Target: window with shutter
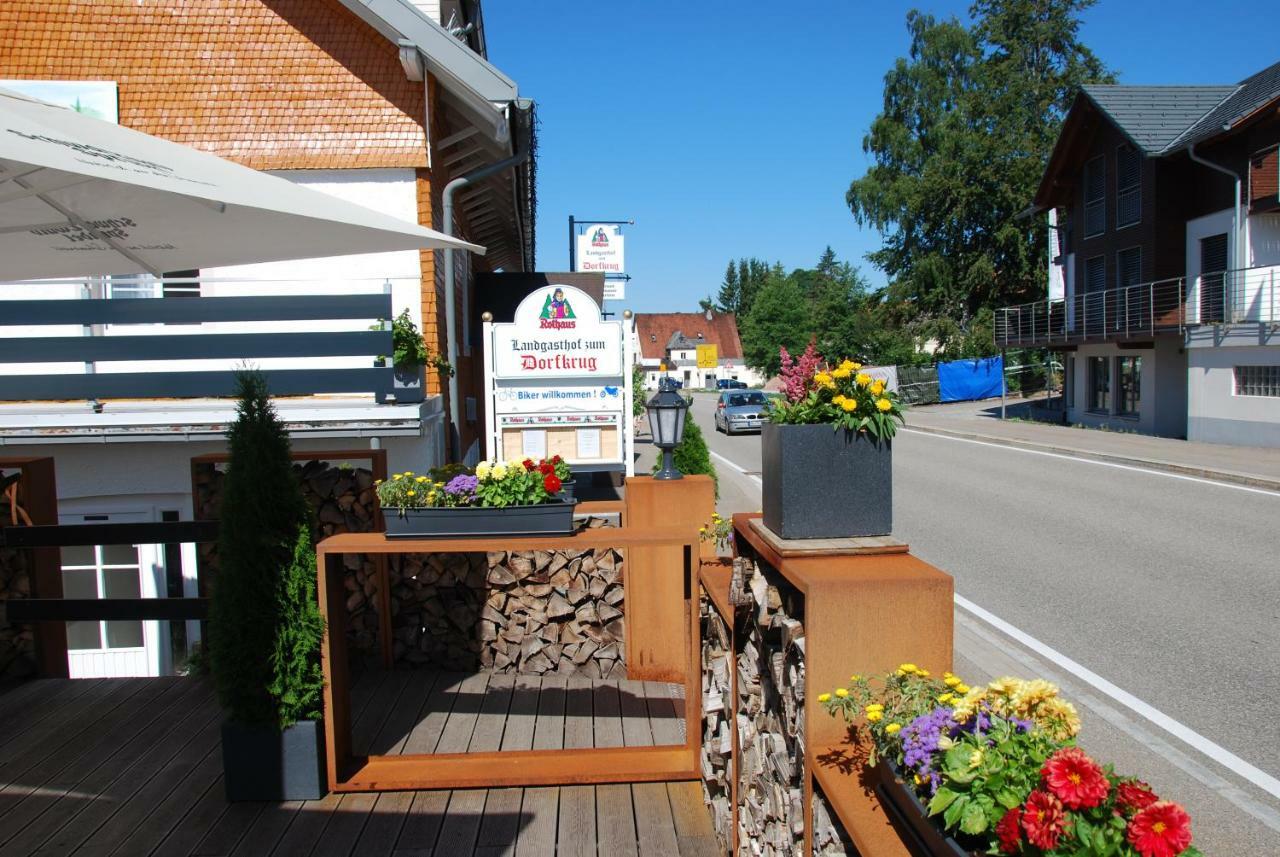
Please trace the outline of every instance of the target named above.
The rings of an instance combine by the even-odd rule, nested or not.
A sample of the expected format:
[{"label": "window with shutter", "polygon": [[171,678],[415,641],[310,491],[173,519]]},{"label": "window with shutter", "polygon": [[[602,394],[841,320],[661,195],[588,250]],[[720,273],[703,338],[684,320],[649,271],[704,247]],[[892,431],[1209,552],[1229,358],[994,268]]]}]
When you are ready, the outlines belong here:
[{"label": "window with shutter", "polygon": [[1084,293],[1100,292],[1106,288],[1105,258],[1101,256],[1096,256],[1086,260],[1084,266]]},{"label": "window with shutter", "polygon": [[1116,227],[1121,228],[1137,224],[1141,219],[1141,153],[1132,146],[1122,145],[1117,150],[1117,196]]},{"label": "window with shutter", "polygon": [[1139,284],[1142,280],[1142,252],[1141,247],[1135,247],[1117,252],[1117,285],[1122,288]]},{"label": "window with shutter", "polygon": [[1087,162],[1084,169],[1084,237],[1091,237],[1102,234],[1105,230],[1105,157],[1099,156]]}]

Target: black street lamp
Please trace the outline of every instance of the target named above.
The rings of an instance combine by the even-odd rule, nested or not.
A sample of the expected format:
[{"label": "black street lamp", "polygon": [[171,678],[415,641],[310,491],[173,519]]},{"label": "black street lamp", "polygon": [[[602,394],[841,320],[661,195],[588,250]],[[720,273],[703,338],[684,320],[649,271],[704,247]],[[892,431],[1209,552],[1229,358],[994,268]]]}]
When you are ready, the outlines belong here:
[{"label": "black street lamp", "polygon": [[684,431],[686,415],[689,404],[677,391],[675,383],[670,377],[661,377],[659,381],[659,391],[646,403],[654,445],[663,451],[663,466],[652,478],[664,480],[674,480],[684,478],[674,465],[672,451],[682,440]]}]

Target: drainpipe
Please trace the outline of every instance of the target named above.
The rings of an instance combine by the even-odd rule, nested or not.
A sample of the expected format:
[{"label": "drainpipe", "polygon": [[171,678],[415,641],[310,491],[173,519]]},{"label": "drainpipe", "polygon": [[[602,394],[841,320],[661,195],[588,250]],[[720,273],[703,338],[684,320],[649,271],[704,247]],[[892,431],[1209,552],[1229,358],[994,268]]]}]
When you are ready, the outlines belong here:
[{"label": "drainpipe", "polygon": [[[1233,259],[1230,266],[1237,271],[1241,271],[1246,267],[1245,260],[1245,247],[1244,222],[1242,218],[1242,179],[1236,172],[1221,165],[1209,161],[1198,155],[1195,150],[1195,143],[1188,148],[1190,160],[1229,176],[1233,179],[1235,188],[1233,224],[1235,235]],[[1224,318],[1228,308],[1224,307]]]},{"label": "drainpipe", "polygon": [[[460,460],[461,414],[458,396],[457,361],[456,301],[454,293],[454,281],[453,248],[447,248],[442,251],[444,255],[444,277],[447,361],[455,370],[449,378],[448,388],[451,432],[450,444]],[[447,235],[454,236],[454,212],[453,197],[458,190],[527,161],[530,155],[527,139],[516,144],[522,148],[510,157],[467,173],[448,182],[443,191],[443,232]]]}]

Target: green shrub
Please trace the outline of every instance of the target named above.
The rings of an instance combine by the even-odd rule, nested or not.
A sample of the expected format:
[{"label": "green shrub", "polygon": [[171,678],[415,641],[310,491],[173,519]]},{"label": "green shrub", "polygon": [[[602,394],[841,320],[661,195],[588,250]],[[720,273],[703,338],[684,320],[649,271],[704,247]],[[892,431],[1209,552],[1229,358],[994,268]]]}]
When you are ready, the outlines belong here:
[{"label": "green shrub", "polygon": [[633,401],[632,412],[633,417],[640,416],[645,413],[646,391],[644,387],[645,371],[642,365],[638,363],[633,365],[631,377]]},{"label": "green shrub", "polygon": [[[699,425],[687,414],[682,442],[673,449],[673,460],[677,469],[684,474],[703,474],[711,476],[716,485],[716,493],[718,498],[718,479],[705,438]],[[661,467],[661,453],[651,470],[656,473]]]},{"label": "green shrub", "polygon": [[[228,431],[230,454],[219,523],[219,567],[213,587],[209,626],[209,658],[211,671],[221,703],[232,720],[248,725],[287,727],[299,715],[319,714],[319,706],[310,703],[320,688],[318,614],[315,603],[314,560],[299,559],[299,552],[310,549],[312,515],[292,468],[288,436],[271,403],[265,377],[258,371],[237,372],[237,418]],[[300,546],[300,533],[305,534],[307,549]],[[310,575],[310,592],[302,578]]]}]

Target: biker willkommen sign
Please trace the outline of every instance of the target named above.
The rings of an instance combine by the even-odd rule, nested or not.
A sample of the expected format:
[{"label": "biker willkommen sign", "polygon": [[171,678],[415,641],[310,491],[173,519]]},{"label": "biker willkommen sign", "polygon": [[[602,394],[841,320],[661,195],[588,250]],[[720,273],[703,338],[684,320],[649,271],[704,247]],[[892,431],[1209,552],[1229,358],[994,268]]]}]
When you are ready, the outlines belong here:
[{"label": "biker willkommen sign", "polygon": [[555,284],[532,291],[518,306],[512,323],[484,323],[483,339],[485,347],[485,383],[490,406],[486,410],[486,456],[503,460],[560,456],[578,471],[615,471],[633,475],[632,393],[627,376],[632,359],[623,321],[602,320],[599,306],[584,292],[572,286]]}]

